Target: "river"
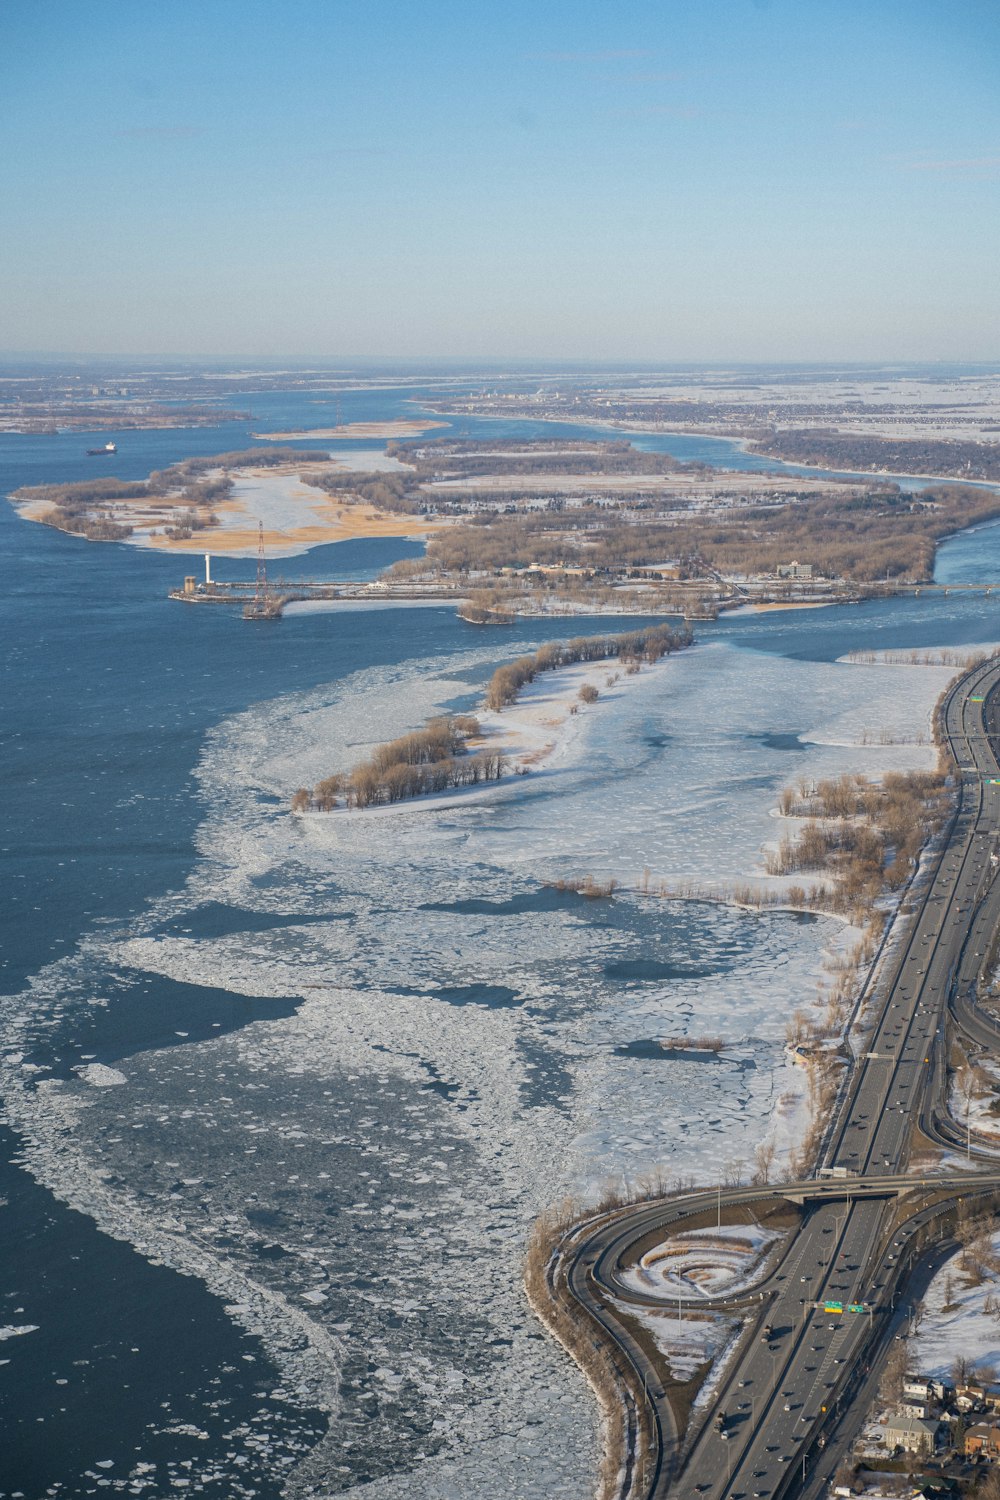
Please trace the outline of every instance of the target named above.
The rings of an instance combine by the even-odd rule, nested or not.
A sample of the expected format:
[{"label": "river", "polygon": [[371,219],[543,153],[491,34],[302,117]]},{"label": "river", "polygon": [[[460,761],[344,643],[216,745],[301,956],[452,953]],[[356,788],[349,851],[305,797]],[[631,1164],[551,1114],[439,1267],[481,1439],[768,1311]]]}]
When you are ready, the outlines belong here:
[{"label": "river", "polygon": [[[542,887],[542,880],[592,871],[698,881],[754,868],[778,788],[798,773],[927,762],[928,746],[907,739],[936,690],[935,668],[844,666],[845,654],[994,641],[994,598],[964,593],[723,619],[699,630],[699,644],[600,709],[560,768],[464,808],[363,822],[298,825],[284,812],[291,791],[440,707],[471,707],[498,656],[533,647],[563,627],[531,620],[487,637],[443,608],[292,614],[278,626],[251,628],[229,610],[184,610],[166,600],[179,560],[116,545],[96,545],[27,523],[2,507],[5,797],[0,844],[8,899],[3,948],[4,1208],[0,1495],[197,1492],[277,1497],[294,1470],[299,1488],[393,1496],[406,1472],[411,1495],[578,1496],[596,1457],[592,1414],[584,1388],[536,1328],[518,1293],[517,1258],[530,1217],[552,1198],[668,1160],[695,1173],[750,1154],[777,1113],[795,1130],[799,1096],[781,1047],[790,998],[823,984],[823,953],[837,950],[841,927],[830,918],[623,899],[595,906]],[[134,478],[184,457],[245,446],[250,431],[333,424],[334,400],[277,393],[255,398],[253,423],[126,435],[112,472]],[[103,434],[0,438],[0,491],[92,474],[83,450]],[[314,548],[300,564],[307,576],[371,576],[417,544],[375,540]],[[951,538],[938,554],[941,582],[1000,582],[1000,527]],[[731,1044],[719,1064],[652,1061],[642,1048],[652,1036],[717,1028]],[[344,422],[414,415],[411,388],[341,395]],[[461,422],[468,435],[586,435],[578,426]],[[657,435],[648,446],[699,457],[694,439]],[[253,562],[231,561],[229,576],[251,576]],[[573,635],[609,623],[573,619]]]}]

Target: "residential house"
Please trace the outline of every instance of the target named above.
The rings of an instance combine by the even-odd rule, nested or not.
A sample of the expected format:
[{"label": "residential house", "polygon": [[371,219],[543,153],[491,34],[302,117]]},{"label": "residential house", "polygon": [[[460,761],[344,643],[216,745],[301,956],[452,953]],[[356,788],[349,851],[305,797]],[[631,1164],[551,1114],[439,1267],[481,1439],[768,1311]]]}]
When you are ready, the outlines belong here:
[{"label": "residential house", "polygon": [[992,1423],[980,1423],[968,1429],[965,1436],[964,1450],[966,1458],[977,1458],[981,1456],[993,1463],[1000,1455],[1000,1425]]},{"label": "residential house", "polygon": [[901,1448],[905,1451],[917,1454],[927,1455],[935,1453],[938,1442],[939,1430],[942,1424],[934,1420],[909,1416],[895,1416],[890,1418],[883,1424],[884,1440],[889,1448]]}]

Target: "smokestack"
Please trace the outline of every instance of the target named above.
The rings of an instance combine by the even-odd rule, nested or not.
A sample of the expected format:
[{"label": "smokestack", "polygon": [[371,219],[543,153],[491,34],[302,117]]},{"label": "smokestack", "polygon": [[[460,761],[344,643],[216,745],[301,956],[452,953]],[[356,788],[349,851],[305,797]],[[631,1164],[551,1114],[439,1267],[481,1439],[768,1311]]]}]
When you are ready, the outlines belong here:
[{"label": "smokestack", "polygon": [[210,571],[210,553],[205,553],[205,582],[207,586],[211,586],[212,582]]}]

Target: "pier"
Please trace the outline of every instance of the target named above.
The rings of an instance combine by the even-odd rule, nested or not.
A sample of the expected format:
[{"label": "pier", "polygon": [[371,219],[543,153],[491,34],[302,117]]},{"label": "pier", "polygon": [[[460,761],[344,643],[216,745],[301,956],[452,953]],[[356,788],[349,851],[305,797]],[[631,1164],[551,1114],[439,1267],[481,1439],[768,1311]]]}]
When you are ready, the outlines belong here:
[{"label": "pier", "polygon": [[[461,600],[468,591],[441,584],[388,584],[366,580],[342,580],[330,581],[277,579],[269,581],[267,587],[271,618],[277,617],[287,604],[307,600],[360,600],[372,603],[401,600],[439,600],[446,603]],[[258,602],[258,588],[253,580],[228,582],[215,580],[205,584],[189,576],[182,587],[168,591],[170,599],[190,604],[256,607]]]},{"label": "pier", "polygon": [[[853,582],[837,579],[811,579],[808,584],[791,585],[768,578],[743,579],[739,583],[721,576],[711,579],[672,580],[659,612],[652,598],[656,590],[647,583],[644,591],[650,603],[649,613],[682,614],[688,622],[716,618],[719,613],[745,605],[769,605],[773,607],[865,602],[870,599],[958,593],[990,596],[1000,585],[981,582],[942,583],[902,581]],[[225,581],[212,579],[208,554],[203,582],[193,575],[186,576],[182,587],[170,590],[168,597],[183,603],[239,606],[247,619],[279,619],[289,603],[313,600],[349,601],[370,603],[430,601],[457,604],[467,598],[471,586],[436,581],[395,583],[368,579],[306,580],[268,579],[262,556],[258,559],[257,580]],[[601,583],[626,590],[635,586],[632,578],[604,578]],[[494,623],[506,623],[508,618],[502,611]]]}]

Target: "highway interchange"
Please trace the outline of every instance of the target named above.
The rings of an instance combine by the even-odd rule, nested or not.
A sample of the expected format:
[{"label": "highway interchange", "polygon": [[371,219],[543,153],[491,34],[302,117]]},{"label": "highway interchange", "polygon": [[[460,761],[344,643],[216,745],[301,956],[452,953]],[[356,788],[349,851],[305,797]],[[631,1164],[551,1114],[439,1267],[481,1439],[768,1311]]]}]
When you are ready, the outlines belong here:
[{"label": "highway interchange", "polygon": [[[1000,718],[1000,661],[992,659],[954,683],[941,706],[941,727],[955,761],[959,795],[954,816],[932,864],[912,889],[869,1005],[865,1050],[850,1069],[814,1177],[805,1183],[684,1193],[593,1219],[568,1234],[551,1287],[578,1319],[582,1314],[614,1363],[626,1418],[626,1440],[617,1492],[622,1497],[684,1496],[686,1500],[772,1500],[821,1491],[873,1391],[878,1359],[888,1346],[912,1266],[951,1240],[959,1205],[1000,1206],[1000,1159],[965,1168],[966,1133],[948,1114],[946,1097],[949,1030],[958,1026],[979,1046],[996,1047],[1000,1034],[974,1002],[976,984],[1000,925],[1000,881],[994,880],[1000,823],[1000,773],[992,744]],[[677,1299],[640,1293],[621,1273],[658,1239],[749,1204],[774,1205],[778,1195],[802,1206],[798,1222],[751,1290],[718,1304],[742,1320],[744,1330],[711,1398],[682,1432],[660,1360],[628,1312],[627,1303],[677,1310]],[[907,1171],[917,1130],[953,1154],[928,1176]]]}]

